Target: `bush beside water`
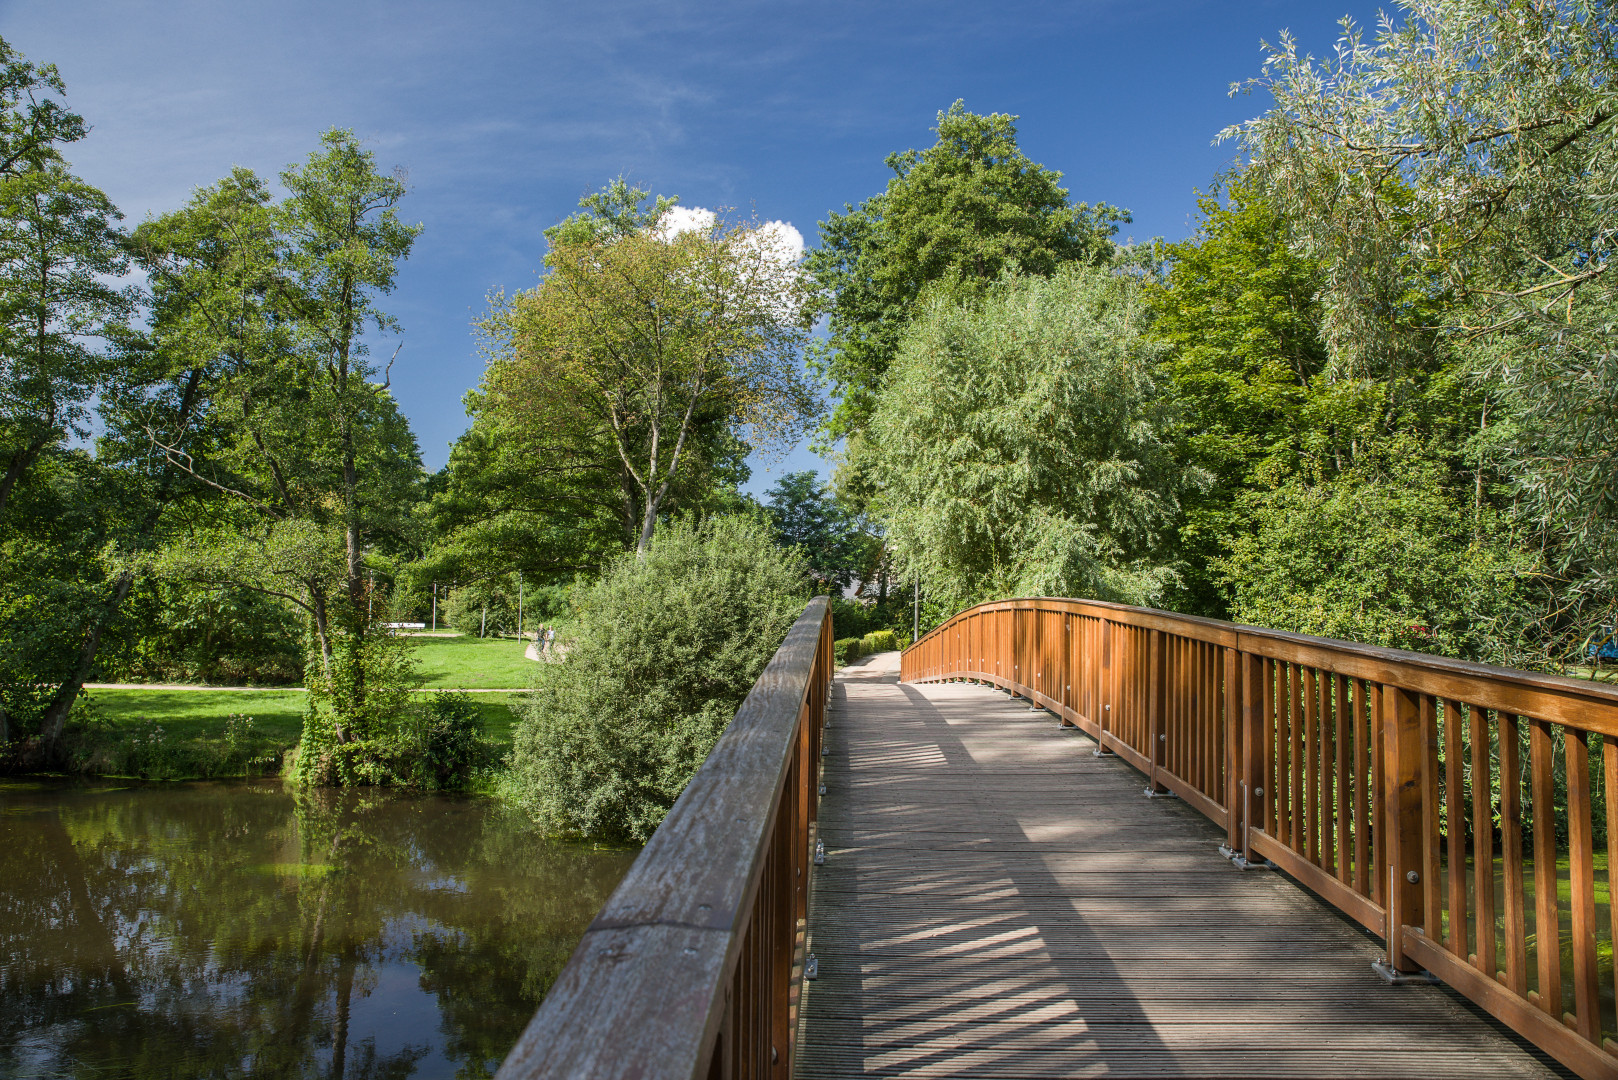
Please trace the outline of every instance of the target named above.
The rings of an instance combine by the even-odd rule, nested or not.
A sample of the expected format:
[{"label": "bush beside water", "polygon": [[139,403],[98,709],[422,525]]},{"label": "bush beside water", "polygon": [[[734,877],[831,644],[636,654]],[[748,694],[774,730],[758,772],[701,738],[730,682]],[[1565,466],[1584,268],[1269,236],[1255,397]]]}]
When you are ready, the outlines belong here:
[{"label": "bush beside water", "polygon": [[550,830],[605,839],[645,841],[698,768],[807,602],[806,563],[798,552],[777,548],[766,525],[741,518],[718,518],[699,526],[676,522],[662,527],[643,560],[627,554],[613,561],[595,584],[577,594],[579,622],[567,661],[548,668],[516,732],[510,782],[514,796]]}]

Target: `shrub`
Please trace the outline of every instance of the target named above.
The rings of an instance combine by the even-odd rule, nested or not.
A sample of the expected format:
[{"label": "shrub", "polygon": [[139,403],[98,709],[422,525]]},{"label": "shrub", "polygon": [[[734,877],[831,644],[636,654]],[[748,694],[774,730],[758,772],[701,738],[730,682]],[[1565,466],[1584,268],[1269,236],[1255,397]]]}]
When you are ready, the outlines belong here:
[{"label": "shrub", "polygon": [[1513,545],[1509,525],[1494,510],[1476,508],[1446,486],[1443,466],[1422,456],[1421,448],[1401,439],[1386,447],[1362,452],[1362,461],[1340,476],[1319,483],[1298,477],[1245,501],[1255,531],[1234,541],[1231,555],[1215,564],[1232,593],[1232,619],[1258,626],[1497,663],[1532,662],[1522,645],[1538,563],[1533,550]]},{"label": "shrub", "polygon": [[445,789],[464,786],[486,757],[485,745],[481,737],[481,714],[471,695],[462,691],[442,691],[432,695],[424,711],[424,717],[416,732],[419,752],[414,769],[417,786]]},{"label": "shrub", "polygon": [[800,554],[775,547],[767,525],[737,517],[713,519],[699,527],[680,522],[662,526],[643,560],[627,554],[611,562],[596,583],[577,592],[578,622],[567,660],[546,668],[515,733],[510,786],[517,800],[551,830],[608,839],[647,840],[699,766],[803,608],[807,594],[805,563]]},{"label": "shrub", "polygon": [[343,631],[333,634],[333,656],[324,671],[319,657],[312,658],[306,666],[308,691],[299,749],[292,777],[297,783],[346,786],[356,784],[408,783],[408,756],[411,752],[409,687],[418,681],[414,658],[407,644],[397,635],[377,626],[361,634]]},{"label": "shrub", "polygon": [[871,655],[882,652],[897,651],[899,647],[897,635],[892,629],[871,631],[862,639],[861,652],[865,655]]},{"label": "shrub", "polygon": [[862,656],[862,638],[851,638],[837,639],[834,644],[835,659],[837,666],[845,666]]}]

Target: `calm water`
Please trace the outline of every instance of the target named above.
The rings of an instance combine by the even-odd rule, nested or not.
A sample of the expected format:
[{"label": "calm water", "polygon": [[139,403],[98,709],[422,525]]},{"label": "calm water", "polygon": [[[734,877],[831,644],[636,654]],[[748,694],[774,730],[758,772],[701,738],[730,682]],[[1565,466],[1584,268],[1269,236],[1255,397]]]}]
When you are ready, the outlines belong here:
[{"label": "calm water", "polygon": [[489,800],[384,794],[290,793],[274,782],[122,787],[0,782],[0,1077],[317,1077],[334,1078],[474,1077],[492,1074],[634,854],[548,842],[518,815]]}]

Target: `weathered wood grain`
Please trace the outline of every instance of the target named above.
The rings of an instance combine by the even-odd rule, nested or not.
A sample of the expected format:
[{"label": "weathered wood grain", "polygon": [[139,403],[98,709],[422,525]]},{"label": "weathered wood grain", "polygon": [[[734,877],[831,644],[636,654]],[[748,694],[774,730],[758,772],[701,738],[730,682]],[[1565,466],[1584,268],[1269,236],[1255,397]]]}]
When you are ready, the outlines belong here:
[{"label": "weathered wood grain", "polygon": [[813,884],[808,945],[818,956],[821,976],[805,990],[796,1073],[807,1080],[843,1076],[1540,1077],[1560,1075],[1557,1065],[1447,988],[1385,985],[1369,967],[1382,951],[1370,937],[1281,874],[1239,872],[1215,851],[1224,834],[1179,800],[1146,800],[1142,775],[1115,757],[1095,758],[1091,739],[1020,700],[970,683],[899,685],[890,666],[877,657],[841,675],[833,695],[819,833],[829,853]]}]

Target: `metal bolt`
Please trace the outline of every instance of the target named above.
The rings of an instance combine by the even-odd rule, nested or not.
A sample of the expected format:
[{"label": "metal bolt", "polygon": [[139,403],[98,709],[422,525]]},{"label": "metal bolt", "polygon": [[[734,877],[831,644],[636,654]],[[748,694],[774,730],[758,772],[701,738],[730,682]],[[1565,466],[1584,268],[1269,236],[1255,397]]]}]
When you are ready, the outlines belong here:
[{"label": "metal bolt", "polygon": [[1106,705],[1104,705],[1104,711],[1110,711],[1111,707],[1110,703]]},{"label": "metal bolt", "polygon": [[1255,786],[1253,790],[1253,796],[1262,798],[1264,794],[1264,788],[1261,786]]},{"label": "metal bolt", "polygon": [[825,796],[827,792],[826,785],[823,783],[818,786],[818,794],[821,796]]},{"label": "metal bolt", "polygon": [[1407,873],[1406,878],[1410,884],[1417,884],[1420,880],[1420,874],[1416,871],[1412,870]]},{"label": "metal bolt", "polygon": [[1166,733],[1159,733],[1159,742],[1166,742]]}]

